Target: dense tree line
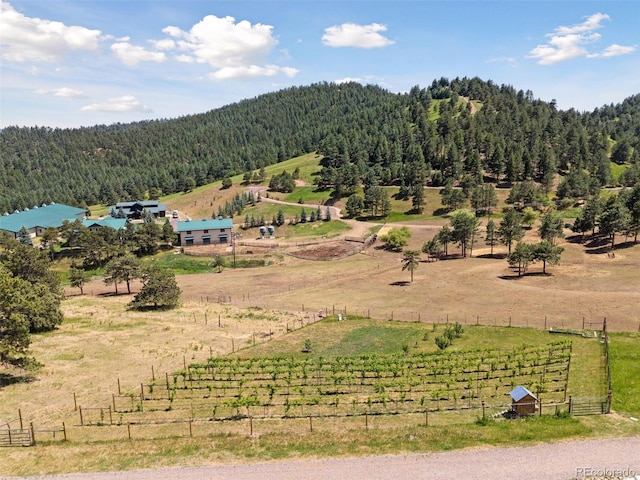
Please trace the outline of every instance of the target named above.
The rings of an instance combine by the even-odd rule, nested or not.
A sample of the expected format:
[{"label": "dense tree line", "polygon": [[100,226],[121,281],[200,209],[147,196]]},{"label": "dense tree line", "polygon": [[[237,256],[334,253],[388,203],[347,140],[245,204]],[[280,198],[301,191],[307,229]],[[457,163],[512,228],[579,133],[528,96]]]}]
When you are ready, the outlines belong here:
[{"label": "dense tree line", "polygon": [[314,150],[324,155],[318,186],[332,189],[337,197],[349,197],[359,186],[398,185],[404,198],[412,197],[415,211],[422,210],[421,186],[454,184],[466,187],[466,193],[485,181],[514,183],[533,180],[548,192],[557,172],[573,179],[564,191],[567,196],[576,196],[612,182],[609,159],[629,166],[619,180],[630,187],[640,179],[640,94],[617,105],[604,106],[590,113],[558,110],[554,104],[535,99],[532,93],[474,78],[439,79],[426,88],[414,87],[408,94],[394,94],[376,86],[321,83],[267,94],[204,113],[173,119],[75,129],[5,127],[0,133],[0,185],[4,186],[0,202],[0,213],[53,201],[77,205],[107,203],[188,190],[213,181],[246,172],[263,171],[263,167]]},{"label": "dense tree line", "polygon": [[58,275],[51,270],[51,260],[45,252],[11,239],[2,239],[6,242],[4,250],[0,256],[0,364],[7,364],[19,366],[34,366],[38,363],[29,355],[30,334],[52,330],[62,322],[63,317],[61,306],[63,294]]}]

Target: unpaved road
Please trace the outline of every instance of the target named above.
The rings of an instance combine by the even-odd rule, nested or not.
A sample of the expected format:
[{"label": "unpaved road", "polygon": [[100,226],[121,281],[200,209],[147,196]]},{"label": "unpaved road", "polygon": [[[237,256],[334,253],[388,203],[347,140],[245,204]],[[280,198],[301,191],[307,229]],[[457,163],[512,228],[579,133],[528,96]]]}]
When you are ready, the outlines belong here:
[{"label": "unpaved road", "polygon": [[292,461],[235,465],[224,465],[197,467],[183,467],[123,472],[91,473],[41,477],[27,477],[54,480],[151,480],[167,478],[185,480],[216,479],[249,480],[298,480],[303,479],[326,480],[414,479],[443,480],[457,479],[470,480],[514,480],[518,479],[561,480],[592,478],[632,478],[640,480],[640,437],[576,441],[523,447],[501,448],[484,448],[438,453]]}]

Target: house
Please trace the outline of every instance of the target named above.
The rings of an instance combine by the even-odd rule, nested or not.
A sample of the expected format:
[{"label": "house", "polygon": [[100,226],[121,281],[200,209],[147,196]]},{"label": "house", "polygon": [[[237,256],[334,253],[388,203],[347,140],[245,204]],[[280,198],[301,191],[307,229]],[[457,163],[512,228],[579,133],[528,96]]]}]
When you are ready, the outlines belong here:
[{"label": "house", "polygon": [[16,239],[20,230],[24,227],[28,230],[32,237],[39,236],[49,227],[60,228],[64,220],[72,222],[78,219],[84,219],[87,210],[61,204],[50,203],[52,204],[42,204],[40,207],[36,206],[30,209],[27,208],[22,211],[16,211],[12,214],[6,213],[0,217],[0,230],[9,232]]},{"label": "house", "polygon": [[102,227],[106,227],[111,228],[115,230],[125,229],[127,218],[116,218],[109,216],[107,216],[99,219],[83,219],[83,225],[90,230],[96,230]]},{"label": "house", "polygon": [[537,397],[525,387],[521,386],[518,386],[510,392],[512,399],[512,410],[516,412],[519,415],[528,415],[535,414],[537,410],[536,406],[538,401]]},{"label": "house", "polygon": [[233,224],[231,219],[204,219],[202,220],[196,220],[178,221],[176,231],[178,234],[178,244],[184,246],[218,244],[231,244]]},{"label": "house", "polygon": [[152,200],[150,201],[120,202],[113,206],[109,207],[110,216],[118,218],[119,217],[123,217],[129,219],[139,219],[143,218],[144,211],[152,214],[157,218],[165,218],[167,207],[156,200]]}]

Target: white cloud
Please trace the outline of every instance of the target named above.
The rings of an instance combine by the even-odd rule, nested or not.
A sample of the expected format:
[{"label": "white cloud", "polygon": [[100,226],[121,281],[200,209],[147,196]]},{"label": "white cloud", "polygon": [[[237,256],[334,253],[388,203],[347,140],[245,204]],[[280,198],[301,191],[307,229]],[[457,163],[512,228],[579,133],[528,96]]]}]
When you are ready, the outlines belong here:
[{"label": "white cloud", "polygon": [[332,47],[353,47],[369,49],[385,47],[394,44],[395,42],[378,33],[387,31],[387,26],[381,24],[375,23],[368,25],[360,25],[352,23],[345,23],[338,26],[333,26],[326,28],[322,40],[323,44]]},{"label": "white cloud", "polygon": [[172,50],[176,48],[176,44],[174,40],[167,38],[168,39],[164,39],[155,41],[151,41],[151,44],[158,50]]},{"label": "white cloud", "polygon": [[339,84],[354,82],[359,83],[364,83],[363,79],[359,77],[345,77],[345,78],[334,80],[334,82],[332,83]]},{"label": "white cloud", "polygon": [[611,57],[633,53],[637,48],[637,46],[623,46],[616,44],[612,44],[603,51],[602,53],[589,55],[589,58],[606,57]]},{"label": "white cloud", "polygon": [[167,60],[165,52],[156,52],[144,49],[143,47],[131,45],[130,43],[116,43],[111,46],[112,52],[125,64],[129,66],[135,66],[142,62],[152,62],[161,63]]},{"label": "white cloud", "polygon": [[205,63],[217,69],[209,75],[212,79],[222,80],[241,78],[269,77],[282,73],[291,77],[299,72],[294,68],[271,65],[262,65],[277,44],[270,25],[254,24],[244,20],[236,23],[235,18],[229,16],[221,18],[209,14],[187,31],[174,26],[168,26],[162,30],[171,38],[160,41],[162,45],[170,46],[169,41],[174,42],[172,47],[181,53],[174,58],[178,61],[188,63]]},{"label": "white cloud", "polygon": [[121,113],[140,112],[147,113],[152,111],[132,95],[122,96],[123,97],[112,98],[100,103],[88,104],[80,109],[84,111],[94,111],[114,113]]},{"label": "white cloud", "polygon": [[527,57],[537,59],[540,65],[549,65],[579,57],[593,58],[600,57],[607,57],[626,54],[635,51],[635,47],[627,47],[614,44],[608,47],[601,53],[590,53],[585,46],[600,40],[602,36],[594,31],[603,27],[602,22],[611,18],[606,14],[596,13],[586,18],[585,22],[571,26],[558,26],[553,33],[545,35],[550,38],[547,44],[537,46],[530,51]]},{"label": "white cloud", "polygon": [[210,78],[216,80],[241,79],[245,79],[263,77],[272,77],[282,73],[291,78],[295,76],[299,72],[297,69],[289,67],[280,67],[273,65],[262,66],[250,65],[252,66],[230,67],[224,67],[214,72],[209,75]]},{"label": "white cloud", "polygon": [[518,64],[517,59],[514,57],[493,57],[495,58],[491,58],[486,61],[488,63],[505,63],[510,66],[515,68]]},{"label": "white cloud", "polygon": [[49,89],[40,89],[36,90],[36,93],[41,94],[51,94],[58,97],[73,98],[88,98],[83,92],[79,90],[66,87],[61,88],[48,90]]},{"label": "white cloud", "polygon": [[2,38],[0,42],[2,46],[2,56],[4,60],[17,62],[34,61],[54,62],[70,51],[86,50],[92,51],[97,49],[99,37],[102,33],[98,30],[92,30],[78,26],[68,26],[60,22],[27,17],[17,11],[9,4],[5,2],[0,2],[0,29],[2,33]]}]

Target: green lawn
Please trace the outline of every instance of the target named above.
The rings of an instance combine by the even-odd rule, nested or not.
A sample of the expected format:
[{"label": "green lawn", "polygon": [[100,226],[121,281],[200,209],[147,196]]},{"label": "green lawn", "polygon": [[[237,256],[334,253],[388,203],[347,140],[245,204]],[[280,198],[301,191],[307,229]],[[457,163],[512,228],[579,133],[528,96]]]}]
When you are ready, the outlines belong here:
[{"label": "green lawn", "polygon": [[613,389],[613,410],[623,414],[640,417],[640,333],[612,333],[610,336],[610,348],[612,377]]}]

